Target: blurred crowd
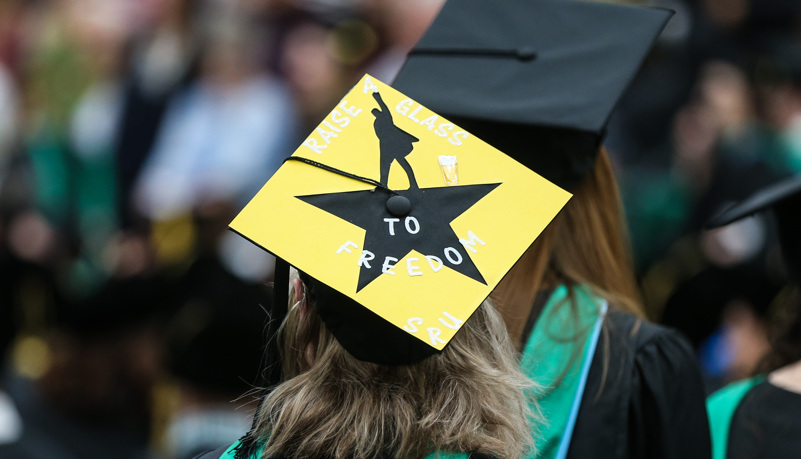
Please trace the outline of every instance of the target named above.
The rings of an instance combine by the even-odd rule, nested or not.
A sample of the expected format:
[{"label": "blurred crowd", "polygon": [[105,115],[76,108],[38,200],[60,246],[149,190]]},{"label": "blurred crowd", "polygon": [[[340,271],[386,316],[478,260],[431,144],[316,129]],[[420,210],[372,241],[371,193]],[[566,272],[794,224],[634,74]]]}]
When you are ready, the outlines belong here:
[{"label": "blurred crowd", "polygon": [[85,0],[2,0],[0,8],[0,354],[8,357],[0,384],[0,458],[192,457],[199,451],[233,442],[248,430],[254,407],[248,392],[258,384],[274,259],[227,229],[228,223],[313,127],[366,71],[388,81],[441,5],[437,0],[361,1]]},{"label": "blurred crowd", "polygon": [[[254,406],[247,394],[258,382],[274,259],[226,229],[228,223],[310,131],[365,72],[390,83],[406,55],[440,8],[442,0],[1,0],[0,9],[0,356],[7,356],[0,382],[0,457],[152,457],[185,458],[204,448],[231,443],[247,430]],[[606,140],[620,177],[639,276],[650,318],[681,329],[695,346],[711,389],[755,372],[771,338],[771,323],[781,319],[785,279],[772,221],[762,217],[706,232],[702,225],[722,204],[743,198],[775,178],[801,172],[801,0],[656,0],[652,3],[677,12],[612,118]]]},{"label": "blurred crowd", "polygon": [[724,207],[783,177],[801,173],[801,2],[794,0],[704,0],[686,2],[671,0],[656,3],[677,12],[612,118],[606,143],[616,160],[633,246],[633,251],[647,311],[650,319],[681,329],[696,349],[710,389],[757,372],[786,311],[787,277],[777,241],[776,222],[763,214],[709,232],[703,225]]}]

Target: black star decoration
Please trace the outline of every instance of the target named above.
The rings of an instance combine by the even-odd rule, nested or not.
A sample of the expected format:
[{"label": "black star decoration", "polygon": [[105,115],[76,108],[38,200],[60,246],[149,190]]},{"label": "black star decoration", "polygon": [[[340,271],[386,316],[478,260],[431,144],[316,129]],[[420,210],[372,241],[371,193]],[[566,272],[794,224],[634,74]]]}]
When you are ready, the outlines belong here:
[{"label": "black star decoration", "polygon": [[[434,256],[445,266],[486,285],[485,280],[471,259],[459,238],[450,226],[451,222],[496,188],[501,183],[429,188],[413,188],[395,192],[411,201],[411,210],[406,216],[394,216],[387,209],[388,192],[380,189],[298,196],[301,200],[364,229],[366,233],[363,247],[358,248],[375,255],[360,268],[357,292],[382,275],[385,262],[393,264],[414,250],[425,256]],[[406,266],[399,265],[393,270],[395,276],[408,275]],[[428,269],[427,262],[420,258],[419,263],[424,269]]]},{"label": "black star decoration", "polygon": [[[384,102],[380,94],[376,92],[372,94],[378,106],[370,112],[375,116],[374,128],[378,142],[380,158],[380,182],[366,180],[380,186],[373,190],[369,190],[302,196],[298,198],[318,208],[363,228],[366,232],[363,249],[373,256],[364,259],[360,271],[357,292],[381,275],[407,275],[405,266],[398,266],[398,270],[384,269],[403,259],[410,251],[415,250],[425,256],[433,257],[434,266],[445,266],[486,285],[485,281],[450,226],[450,222],[466,211],[500,184],[485,184],[431,188],[422,189],[418,186],[413,169],[406,159],[419,139],[394,124],[391,111]],[[396,160],[408,177],[410,186],[408,190],[390,192],[387,187],[390,168]],[[391,192],[408,199],[411,206],[393,215],[388,209],[387,203]],[[330,167],[322,166],[328,170],[364,181],[365,179]]]}]

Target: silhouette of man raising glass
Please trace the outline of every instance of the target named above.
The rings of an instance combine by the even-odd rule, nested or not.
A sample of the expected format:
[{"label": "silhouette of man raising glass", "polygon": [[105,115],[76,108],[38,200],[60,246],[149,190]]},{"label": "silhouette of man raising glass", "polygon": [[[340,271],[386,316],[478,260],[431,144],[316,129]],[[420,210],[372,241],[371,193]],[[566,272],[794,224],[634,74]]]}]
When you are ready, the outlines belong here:
[{"label": "silhouette of man raising glass", "polygon": [[374,92],[373,96],[379,105],[380,109],[373,109],[371,113],[375,116],[374,129],[379,140],[380,154],[380,184],[387,186],[390,168],[393,161],[397,160],[406,173],[410,184],[410,188],[418,188],[414,173],[406,158],[414,148],[413,143],[419,141],[419,139],[396,126],[393,121],[391,113],[378,92]]}]

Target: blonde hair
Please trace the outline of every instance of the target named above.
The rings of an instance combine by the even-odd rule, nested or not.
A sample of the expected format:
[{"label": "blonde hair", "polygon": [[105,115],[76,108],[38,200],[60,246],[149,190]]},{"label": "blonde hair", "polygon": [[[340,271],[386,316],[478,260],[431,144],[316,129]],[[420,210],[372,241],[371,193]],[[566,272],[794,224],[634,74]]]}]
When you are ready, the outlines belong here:
[{"label": "blonde hair", "polygon": [[281,332],[283,365],[285,380],[270,393],[258,414],[257,431],[260,438],[268,438],[263,458],[280,454],[295,458],[364,458],[387,457],[410,458],[422,457],[435,451],[472,452],[507,458],[520,457],[533,448],[532,427],[533,416],[527,395],[534,386],[520,371],[514,350],[501,317],[488,300],[482,304],[442,352],[410,365],[386,366],[357,360],[339,344],[310,305],[307,314],[297,305],[290,310]]},{"label": "blonde hair", "polygon": [[612,166],[606,151],[602,147],[592,172],[574,192],[573,197],[561,212],[525,253],[494,291],[493,298],[503,316],[512,339],[519,341],[537,294],[542,290],[561,284],[571,287],[582,285],[589,287],[595,294],[607,300],[610,305],[641,317],[644,316],[633,270],[630,247],[619,193]]}]

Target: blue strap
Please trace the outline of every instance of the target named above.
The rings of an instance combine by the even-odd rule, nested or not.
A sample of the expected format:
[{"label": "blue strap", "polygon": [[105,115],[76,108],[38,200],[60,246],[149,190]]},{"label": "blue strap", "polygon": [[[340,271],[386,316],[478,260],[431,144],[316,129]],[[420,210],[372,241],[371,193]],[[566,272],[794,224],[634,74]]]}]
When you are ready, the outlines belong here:
[{"label": "blue strap", "polygon": [[580,376],[579,383],[571,408],[566,427],[556,455],[556,459],[565,459],[567,455],[571,441],[573,432],[588,378],[589,372],[597,346],[599,340],[603,322],[608,309],[608,303],[603,299],[600,305],[600,314],[594,325],[584,360]]}]

